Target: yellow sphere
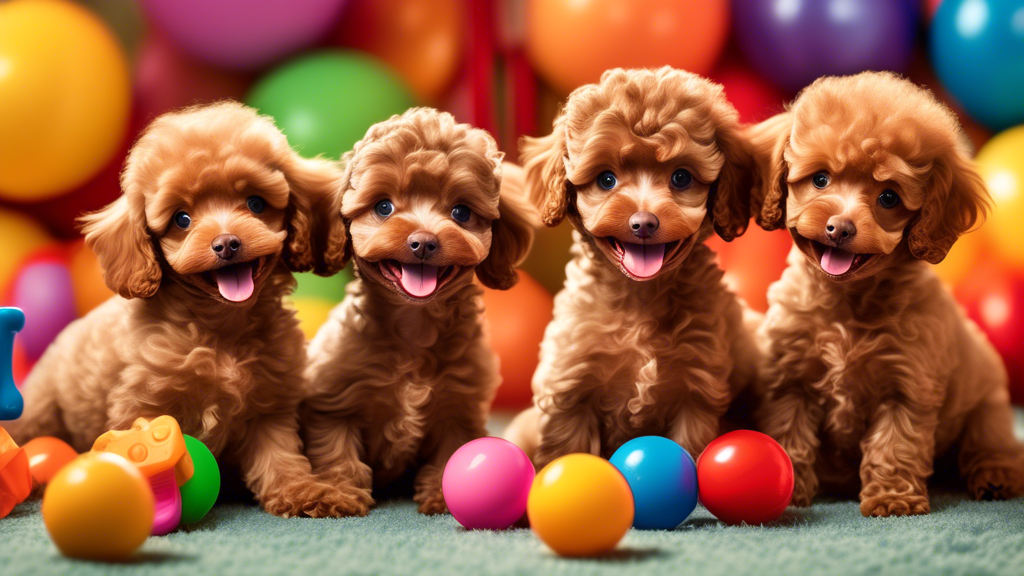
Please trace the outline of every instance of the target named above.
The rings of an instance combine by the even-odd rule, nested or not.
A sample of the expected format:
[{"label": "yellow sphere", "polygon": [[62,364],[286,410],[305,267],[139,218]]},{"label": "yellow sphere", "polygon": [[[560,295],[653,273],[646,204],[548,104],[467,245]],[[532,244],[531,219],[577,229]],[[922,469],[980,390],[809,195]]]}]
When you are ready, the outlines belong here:
[{"label": "yellow sphere", "polygon": [[571,454],[552,461],[537,474],[529,494],[527,512],[532,529],[542,541],[560,555],[574,557],[595,556],[609,552],[614,548],[632,525],[634,516],[634,501],[630,487],[620,472],[606,460],[589,454]]},{"label": "yellow sphere", "polygon": [[1018,232],[1024,217],[1024,126],[1019,126],[1000,133],[986,143],[979,152],[976,159],[981,174],[986,183],[996,205],[982,229],[984,235],[991,243],[1000,259],[1010,264],[1018,270],[1024,270],[1024,250],[1021,246]]},{"label": "yellow sphere", "polygon": [[23,259],[37,249],[52,241],[52,239],[43,227],[30,218],[19,213],[0,208],[0,293],[5,295]]},{"label": "yellow sphere", "polygon": [[54,197],[87,181],[104,167],[116,152],[126,134],[130,104],[130,80],[127,60],[117,40],[101,20],[83,7],[61,0],[20,0],[0,4],[0,198],[27,201]]},{"label": "yellow sphere", "polygon": [[134,465],[119,455],[103,452],[90,452],[80,456],[66,466],[52,479],[45,492],[42,505],[43,520],[50,535],[59,550],[67,557],[102,560],[120,560],[129,556],[142,545],[151,532],[154,516],[154,497],[148,482]]}]

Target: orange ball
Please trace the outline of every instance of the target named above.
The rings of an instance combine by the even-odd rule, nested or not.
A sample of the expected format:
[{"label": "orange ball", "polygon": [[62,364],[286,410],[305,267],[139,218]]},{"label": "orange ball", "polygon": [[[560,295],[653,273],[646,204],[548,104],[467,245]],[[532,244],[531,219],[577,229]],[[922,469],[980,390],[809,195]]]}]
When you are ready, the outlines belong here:
[{"label": "orange ball", "polygon": [[491,345],[500,358],[500,368],[502,383],[497,392],[493,406],[500,408],[521,408],[530,405],[532,398],[531,381],[539,361],[540,346],[546,327],[552,318],[553,298],[547,290],[529,275],[520,270],[518,283],[512,289],[505,291],[484,288],[483,298]]},{"label": "orange ball", "polygon": [[95,253],[85,245],[84,240],[80,240],[71,245],[69,268],[74,287],[74,296],[76,310],[79,316],[83,316],[113,296],[113,292],[106,286],[99,260]]},{"label": "orange ball", "polygon": [[377,56],[397,71],[409,85],[420,100],[434,102],[451,83],[460,67],[464,32],[463,9],[461,3],[448,0],[353,0],[346,9],[334,37],[335,44],[361,50]]},{"label": "orange ball", "polygon": [[104,452],[88,452],[66,466],[52,479],[45,492],[42,505],[43,520],[50,535],[59,550],[66,556],[85,559],[108,560],[120,560],[129,556],[142,545],[151,532],[154,517],[155,501],[150,485],[138,469],[122,456]]},{"label": "orange ball", "polygon": [[788,231],[782,230],[767,232],[752,222],[744,235],[728,243],[715,236],[708,240],[707,245],[718,254],[719,265],[725,272],[724,279],[727,285],[749,304],[755,310],[766,311],[768,306],[767,293],[769,286],[779,279],[786,266],[786,259],[792,245],[792,240]]},{"label": "orange ball", "polygon": [[536,476],[528,498],[527,512],[532,529],[542,541],[560,555],[574,557],[596,556],[612,551],[633,524],[635,506],[631,489],[625,477],[608,461],[594,455],[578,453],[561,457],[548,464]]},{"label": "orange ball", "polygon": [[54,437],[38,437],[25,444],[23,448],[28,458],[30,472],[35,483],[42,485],[48,484],[55,475],[65,466],[78,457],[78,453],[64,441]]},{"label": "orange ball", "polygon": [[633,0],[626,2],[619,0],[530,0],[527,5],[527,45],[529,55],[538,73],[564,95],[581,85],[598,81],[602,72],[615,67],[656,67],[667,65],[704,75],[708,74],[719,57],[725,44],[729,27],[729,6],[727,0]]}]

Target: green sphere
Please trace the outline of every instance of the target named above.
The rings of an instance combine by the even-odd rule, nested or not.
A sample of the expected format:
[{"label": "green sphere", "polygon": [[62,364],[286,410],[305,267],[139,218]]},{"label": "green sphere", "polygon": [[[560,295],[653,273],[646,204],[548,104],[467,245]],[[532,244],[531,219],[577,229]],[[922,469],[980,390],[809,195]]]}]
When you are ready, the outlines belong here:
[{"label": "green sphere", "polygon": [[181,525],[194,523],[204,518],[214,505],[219,495],[221,484],[221,476],[217,461],[209,450],[202,442],[191,436],[184,435],[187,451],[191,455],[194,466],[194,473],[191,479],[180,488],[182,502]]},{"label": "green sphere", "polygon": [[415,105],[414,98],[400,77],[379,61],[363,53],[349,50],[326,50],[302,56],[284,64],[264,77],[252,88],[246,103],[275,118],[276,124],[287,136],[292,147],[305,157],[325,156],[336,159],[354,146],[372,124],[385,120]]},{"label": "green sphere", "polygon": [[334,304],[341,302],[345,295],[345,286],[354,276],[351,265],[335,275],[328,277],[324,277],[311,273],[302,273],[294,275],[297,281],[297,286],[292,296],[298,298],[313,298]]}]

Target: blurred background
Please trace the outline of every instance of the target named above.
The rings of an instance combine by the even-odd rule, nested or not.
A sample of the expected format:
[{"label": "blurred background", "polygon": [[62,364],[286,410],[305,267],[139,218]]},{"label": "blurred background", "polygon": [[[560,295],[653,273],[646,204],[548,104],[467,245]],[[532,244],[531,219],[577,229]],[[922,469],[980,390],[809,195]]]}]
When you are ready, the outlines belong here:
[{"label": "blurred background", "polygon": [[[1024,249],[1018,243],[1024,217],[1024,63],[1024,0],[300,0],[0,0],[0,303],[24,308],[28,324],[15,343],[15,379],[19,382],[62,328],[110,296],[94,256],[84,247],[74,221],[79,214],[102,207],[119,195],[118,176],[128,149],[146,123],[162,112],[195,103],[233,97],[272,116],[303,155],[338,158],[374,123],[414,105],[433,105],[492,133],[514,162],[519,137],[547,134],[558,106],[575,86],[596,81],[605,68],[672,65],[717,79],[747,123],[775,114],[804,86],[820,75],[892,69],[929,88],[957,111],[997,205],[985,225],[961,239],[937,270],[1003,355],[1010,371],[1015,402],[1024,402]],[[561,287],[570,238],[568,225],[541,231],[518,286],[508,292],[486,291],[487,310],[505,381],[495,404],[503,409],[527,405],[542,332],[551,317],[552,295]],[[734,243],[712,240],[730,284],[756,309],[766,309],[765,290],[782,272],[791,242],[786,232],[767,233],[753,227]],[[330,279],[301,274],[291,302],[310,337],[341,298],[350,270]]]}]

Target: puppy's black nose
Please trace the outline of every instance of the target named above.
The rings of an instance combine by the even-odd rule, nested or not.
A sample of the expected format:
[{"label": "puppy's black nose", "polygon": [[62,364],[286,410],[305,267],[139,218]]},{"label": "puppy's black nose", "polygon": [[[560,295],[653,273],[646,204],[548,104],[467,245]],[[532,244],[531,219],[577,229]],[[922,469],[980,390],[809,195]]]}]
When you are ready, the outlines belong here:
[{"label": "puppy's black nose", "polygon": [[436,235],[426,232],[420,232],[412,233],[408,238],[408,245],[414,256],[419,259],[423,260],[427,260],[435,253],[439,246],[439,241]]},{"label": "puppy's black nose", "polygon": [[828,221],[826,227],[826,234],[830,240],[838,246],[843,242],[851,240],[855,236],[857,231],[853,222],[838,216],[833,216]]},{"label": "puppy's black nose", "polygon": [[643,239],[651,237],[658,229],[660,224],[658,218],[653,214],[649,212],[637,212],[631,216],[629,222],[632,233],[637,237]]},{"label": "puppy's black nose", "polygon": [[241,241],[237,236],[230,234],[223,234],[216,237],[211,244],[212,249],[220,259],[229,260],[233,258],[241,246]]}]

